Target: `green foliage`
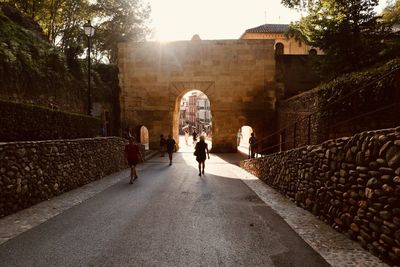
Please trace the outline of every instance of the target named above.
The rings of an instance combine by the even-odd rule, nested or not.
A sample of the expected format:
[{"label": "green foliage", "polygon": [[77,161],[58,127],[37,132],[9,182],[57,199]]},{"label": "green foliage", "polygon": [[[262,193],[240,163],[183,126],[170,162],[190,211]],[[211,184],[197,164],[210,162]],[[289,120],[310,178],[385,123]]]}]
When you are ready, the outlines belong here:
[{"label": "green foliage", "polygon": [[390,5],[387,6],[383,11],[381,15],[382,15],[382,20],[385,22],[391,24],[389,25],[400,24],[400,0],[398,0],[396,1]]},{"label": "green foliage", "polygon": [[3,127],[0,127],[0,141],[32,141],[36,140],[67,139],[90,137],[95,137],[98,133],[101,126],[100,120],[89,116],[52,110],[41,106],[29,105],[5,101],[0,100],[0,123]]},{"label": "green foliage", "polygon": [[15,84],[20,83],[20,78],[15,75],[26,75],[25,79],[32,80],[40,80],[40,78],[45,78],[49,72],[57,72],[59,76],[64,74],[66,70],[63,57],[59,54],[58,50],[51,46],[50,44],[39,38],[33,33],[16,25],[0,12],[0,76],[2,76],[3,84],[3,90],[5,90],[8,83],[7,81],[14,80]]},{"label": "green foliage", "polygon": [[149,19],[150,9],[148,5],[144,5],[141,0],[99,0],[95,1],[83,0],[43,0],[39,1],[25,0],[7,0],[7,2],[15,5],[19,10],[39,23],[43,29],[50,43],[55,45],[61,49],[68,57],[77,57],[82,54],[84,48],[86,48],[86,37],[83,32],[82,26],[87,20],[92,19],[96,28],[95,36],[93,39],[93,51],[97,60],[107,58],[109,62],[115,63],[117,58],[117,43],[124,40],[135,41],[143,41],[149,33],[147,23]]},{"label": "green foliage", "polygon": [[321,67],[322,71],[332,77],[334,77],[341,73],[346,73],[363,68],[376,62],[379,58],[379,54],[383,49],[385,44],[380,41],[388,35],[389,31],[388,27],[378,21],[373,9],[378,4],[378,0],[343,0],[339,1],[329,0],[322,0],[318,1],[283,1],[289,6],[298,6],[305,3],[309,4],[307,8],[309,15],[303,18],[298,22],[291,25],[290,35],[299,39],[310,45],[321,48],[325,52],[326,56]]},{"label": "green foliage", "polygon": [[[40,38],[34,33],[17,25],[7,17],[0,11],[0,78],[1,82],[0,93],[0,99],[15,99],[22,102],[33,103],[46,106],[53,105],[62,110],[67,110],[77,112],[84,112],[86,103],[87,77],[87,59],[76,59],[77,51],[71,51],[73,55],[65,58],[59,49]],[[117,69],[114,65],[99,67],[94,63],[92,71],[93,98],[101,103],[118,104],[114,99],[119,90]]]},{"label": "green foliage", "polygon": [[395,59],[377,68],[372,68],[362,72],[356,72],[343,75],[329,82],[319,86],[318,91],[319,96],[323,110],[321,115],[330,117],[345,118],[380,108],[390,104],[396,99],[395,93],[398,88],[395,78],[400,72],[400,59]]},{"label": "green foliage", "polygon": [[381,15],[382,17],[381,22],[393,30],[392,31],[389,36],[385,40],[386,48],[381,53],[382,58],[389,58],[400,57],[400,0],[398,0],[390,5],[389,5],[384,9]]},{"label": "green foliage", "polygon": [[97,28],[96,38],[93,39],[95,49],[98,50],[98,56],[106,56],[111,63],[116,63],[117,59],[117,43],[123,41],[144,41],[150,32],[147,26],[150,13],[150,8],[148,5],[144,5],[141,0],[133,0],[129,1],[123,0],[98,0],[94,7],[96,15],[106,19],[100,20],[101,22]]},{"label": "green foliage", "polygon": [[294,8],[300,10],[306,10],[314,7],[320,4],[320,1],[318,0],[281,0],[281,3],[286,6],[290,8]]}]

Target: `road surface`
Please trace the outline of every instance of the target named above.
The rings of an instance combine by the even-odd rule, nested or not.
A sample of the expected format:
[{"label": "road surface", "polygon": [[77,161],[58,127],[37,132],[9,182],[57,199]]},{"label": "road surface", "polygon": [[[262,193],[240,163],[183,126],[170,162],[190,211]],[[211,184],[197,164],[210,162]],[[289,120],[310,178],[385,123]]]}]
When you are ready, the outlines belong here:
[{"label": "road surface", "polygon": [[157,157],[139,167],[139,179],[130,186],[128,177],[91,198],[36,227],[0,245],[0,266],[191,266],[330,266],[327,262],[304,242],[274,211],[258,198],[256,194],[242,182],[235,172],[238,155],[212,155],[211,159],[206,161],[206,176],[199,177],[193,153],[188,149],[183,152],[174,154],[173,166],[168,166],[168,158]]}]

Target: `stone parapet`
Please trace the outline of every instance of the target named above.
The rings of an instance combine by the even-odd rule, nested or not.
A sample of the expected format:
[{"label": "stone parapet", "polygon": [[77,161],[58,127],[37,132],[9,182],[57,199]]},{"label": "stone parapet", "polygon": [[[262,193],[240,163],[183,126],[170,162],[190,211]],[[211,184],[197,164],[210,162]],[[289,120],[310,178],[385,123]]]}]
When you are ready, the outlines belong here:
[{"label": "stone parapet", "polygon": [[400,262],[400,127],[391,129],[363,132],[348,138],[342,138],[327,141],[319,145],[312,145],[271,155],[263,158],[248,160],[241,162],[241,166],[292,200],[298,205],[308,210],[320,219],[347,236],[357,241],[366,249],[390,263]]},{"label": "stone parapet", "polygon": [[79,187],[127,167],[124,156],[124,148],[125,142],[122,138],[111,137],[109,138],[102,138],[67,140],[28,142],[22,142],[0,143],[0,217],[2,217],[68,191]]}]

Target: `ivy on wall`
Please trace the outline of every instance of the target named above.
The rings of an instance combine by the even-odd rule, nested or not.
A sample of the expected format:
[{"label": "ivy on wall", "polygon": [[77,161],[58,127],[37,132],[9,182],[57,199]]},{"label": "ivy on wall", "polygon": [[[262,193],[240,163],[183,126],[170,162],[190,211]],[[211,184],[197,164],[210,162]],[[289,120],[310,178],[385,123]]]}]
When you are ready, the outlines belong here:
[{"label": "ivy on wall", "polygon": [[101,123],[99,119],[84,115],[52,110],[44,107],[4,101],[0,100],[0,142],[23,141],[45,140],[60,139],[70,139],[91,137],[95,137],[100,133]]},{"label": "ivy on wall", "polygon": [[354,116],[389,105],[395,101],[398,94],[399,86],[396,82],[396,78],[400,72],[400,59],[395,59],[377,68],[361,72],[357,72],[344,75],[330,82],[320,86],[318,92],[319,103],[322,117],[343,117]]}]

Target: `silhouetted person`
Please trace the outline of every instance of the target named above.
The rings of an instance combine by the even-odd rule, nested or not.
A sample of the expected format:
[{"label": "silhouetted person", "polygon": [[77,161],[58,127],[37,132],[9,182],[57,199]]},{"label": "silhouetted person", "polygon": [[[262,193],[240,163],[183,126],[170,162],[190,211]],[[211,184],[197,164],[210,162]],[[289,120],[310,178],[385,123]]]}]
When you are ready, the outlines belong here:
[{"label": "silhouetted person", "polygon": [[194,129],[192,134],[193,140],[193,145],[196,145],[197,139],[197,135],[198,135],[195,129]]},{"label": "silhouetted person", "polygon": [[135,139],[134,137],[130,137],[129,142],[130,143],[125,146],[125,156],[128,162],[128,164],[131,170],[130,177],[130,184],[132,184],[134,180],[138,178],[136,170],[136,166],[140,159],[142,158],[140,153],[139,146],[135,143]]},{"label": "silhouetted person", "polygon": [[184,133],[185,135],[185,143],[188,147],[189,132],[188,129],[185,129]]},{"label": "silhouetted person", "polygon": [[252,158],[255,158],[255,156],[257,145],[257,141],[254,135],[254,133],[251,133],[251,137],[249,138],[249,142],[250,148],[249,146],[250,151],[250,155],[248,155]]},{"label": "silhouetted person", "polygon": [[127,140],[131,139],[130,138],[130,133],[129,128],[125,128],[123,135],[123,138]]},{"label": "silhouetted person", "polygon": [[176,142],[175,141],[172,137],[171,134],[168,136],[168,140],[167,138],[166,142],[167,154],[168,152],[170,162],[169,165],[172,165],[172,155],[174,151]]},{"label": "silhouetted person", "polygon": [[166,140],[163,135],[162,133],[160,136],[160,156],[163,157],[164,157],[165,150],[166,144]]},{"label": "silhouetted person", "polygon": [[200,177],[202,173],[204,175],[205,164],[206,156],[206,152],[209,160],[210,159],[208,147],[208,145],[209,144],[205,143],[205,138],[204,136],[200,136],[200,141],[196,144],[195,149],[194,155],[196,156],[196,161],[198,162],[199,174]]}]

